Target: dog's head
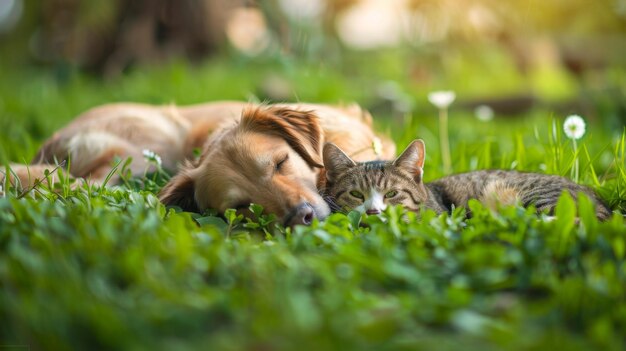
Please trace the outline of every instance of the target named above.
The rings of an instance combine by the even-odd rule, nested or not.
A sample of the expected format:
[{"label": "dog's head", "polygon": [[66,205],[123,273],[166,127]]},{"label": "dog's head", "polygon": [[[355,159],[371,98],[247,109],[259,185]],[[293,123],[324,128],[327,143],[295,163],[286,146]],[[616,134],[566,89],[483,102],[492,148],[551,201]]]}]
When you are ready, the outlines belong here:
[{"label": "dog's head", "polygon": [[322,133],[317,117],[313,113],[278,107],[251,107],[244,110],[240,123],[215,133],[209,139],[199,160],[193,164],[189,163],[161,190],[160,199],[165,205],[176,205],[188,211],[202,211],[210,207],[221,212],[231,207],[245,213],[251,202],[262,205],[266,213],[275,213],[284,225],[310,224],[314,217],[323,218],[329,214],[329,207],[318,193],[316,183],[318,168],[323,167],[321,159]]}]

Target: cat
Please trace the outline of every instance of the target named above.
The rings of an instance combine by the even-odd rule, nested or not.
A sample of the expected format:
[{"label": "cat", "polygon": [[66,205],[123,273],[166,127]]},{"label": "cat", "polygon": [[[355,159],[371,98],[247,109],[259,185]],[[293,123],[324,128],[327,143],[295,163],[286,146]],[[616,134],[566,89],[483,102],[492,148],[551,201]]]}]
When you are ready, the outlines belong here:
[{"label": "cat", "polygon": [[436,213],[449,212],[456,207],[466,207],[469,199],[476,199],[491,208],[517,204],[524,206],[534,205],[538,213],[545,212],[552,214],[562,192],[567,191],[576,201],[579,193],[584,193],[593,201],[597,217],[602,220],[609,218],[611,213],[609,209],[590,188],[580,185],[560,176],[504,170],[482,170],[448,176],[428,183],[423,183],[423,168],[425,156],[425,146],[423,140],[414,140],[394,161],[372,161],[356,163],[332,142],[325,144],[323,154],[326,182],[321,191],[334,211],[347,211],[354,210],[371,215],[380,213],[390,205],[402,205],[410,211],[419,212],[422,207],[434,210]]}]

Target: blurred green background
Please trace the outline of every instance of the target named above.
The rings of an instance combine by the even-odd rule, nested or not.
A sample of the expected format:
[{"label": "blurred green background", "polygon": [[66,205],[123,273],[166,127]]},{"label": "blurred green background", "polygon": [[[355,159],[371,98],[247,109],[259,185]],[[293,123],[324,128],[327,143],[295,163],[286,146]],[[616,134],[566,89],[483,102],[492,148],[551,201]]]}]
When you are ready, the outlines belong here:
[{"label": "blurred green background", "polygon": [[453,108],[459,116],[473,116],[477,106],[489,106],[496,119],[533,116],[545,119],[578,113],[603,130],[620,134],[626,122],[626,0],[549,0],[479,0],[475,1],[429,0],[271,0],[267,1],[219,0],[122,0],[100,1],[59,0],[3,0],[0,4],[0,130],[3,139],[0,162],[30,160],[40,142],[79,113],[92,106],[115,101],[186,104],[221,99],[237,99],[267,101],[358,102],[373,112],[391,131],[409,115],[421,118],[434,114],[425,97],[428,91],[452,88],[459,97]]}]

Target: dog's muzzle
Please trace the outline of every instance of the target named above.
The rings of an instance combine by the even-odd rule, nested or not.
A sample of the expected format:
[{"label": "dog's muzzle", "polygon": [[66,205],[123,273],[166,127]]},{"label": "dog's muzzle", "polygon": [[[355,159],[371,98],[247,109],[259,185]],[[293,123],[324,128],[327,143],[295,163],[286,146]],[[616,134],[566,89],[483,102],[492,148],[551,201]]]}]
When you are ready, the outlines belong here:
[{"label": "dog's muzzle", "polygon": [[317,217],[316,212],[312,205],[307,202],[303,202],[293,209],[287,216],[285,220],[285,226],[292,227],[296,225],[309,225],[312,223],[313,219]]}]

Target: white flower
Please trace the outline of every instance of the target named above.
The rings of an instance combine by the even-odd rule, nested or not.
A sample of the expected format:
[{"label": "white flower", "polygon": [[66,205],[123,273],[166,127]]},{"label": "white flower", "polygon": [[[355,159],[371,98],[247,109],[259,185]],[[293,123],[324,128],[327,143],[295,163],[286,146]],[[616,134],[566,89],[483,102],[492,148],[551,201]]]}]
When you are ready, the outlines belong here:
[{"label": "white flower", "polygon": [[586,126],[583,118],[577,115],[571,115],[566,118],[564,125],[564,131],[567,137],[574,140],[580,139],[584,135],[586,130]]},{"label": "white flower", "polygon": [[455,100],[456,94],[452,91],[437,91],[429,93],[428,98],[429,102],[436,106],[437,108],[441,109],[445,109],[449,107],[451,103]]},{"label": "white flower", "polygon": [[142,152],[145,159],[150,162],[155,162],[157,166],[159,166],[160,167],[162,163],[161,157],[159,155],[152,151],[147,149],[144,149]]},{"label": "white flower", "polygon": [[481,121],[486,122],[492,120],[494,117],[494,111],[490,106],[486,105],[480,105],[475,108],[474,112],[476,116],[476,118],[480,120]]},{"label": "white flower", "polygon": [[142,152],[144,158],[149,159],[147,160],[154,158],[154,156],[157,154],[152,151],[148,149],[144,149]]}]

